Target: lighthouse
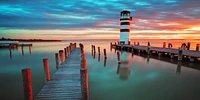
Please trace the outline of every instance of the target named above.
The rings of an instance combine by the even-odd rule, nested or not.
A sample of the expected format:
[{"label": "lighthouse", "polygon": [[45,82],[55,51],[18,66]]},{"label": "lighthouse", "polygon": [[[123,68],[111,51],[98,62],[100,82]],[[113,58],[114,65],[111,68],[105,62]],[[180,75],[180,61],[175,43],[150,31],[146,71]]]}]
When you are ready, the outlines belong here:
[{"label": "lighthouse", "polygon": [[121,11],[120,16],[120,44],[129,44],[130,42],[130,22],[132,19],[132,17],[130,15],[130,11],[124,10],[125,11]]}]

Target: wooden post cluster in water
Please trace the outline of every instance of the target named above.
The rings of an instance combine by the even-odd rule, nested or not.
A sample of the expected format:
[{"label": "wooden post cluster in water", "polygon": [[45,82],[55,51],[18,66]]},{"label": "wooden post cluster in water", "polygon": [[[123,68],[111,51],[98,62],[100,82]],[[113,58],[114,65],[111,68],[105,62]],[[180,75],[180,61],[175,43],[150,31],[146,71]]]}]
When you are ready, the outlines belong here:
[{"label": "wooden post cluster in water", "polygon": [[[81,90],[83,98],[83,100],[89,100],[89,95],[88,80],[88,72],[87,65],[86,54],[84,52],[84,48],[83,44],[79,44],[81,51],[81,67],[80,71],[81,77],[80,75],[81,83]],[[92,45],[92,48],[96,46],[94,46]],[[92,49],[92,52],[94,50],[96,49]]]},{"label": "wooden post cluster in water", "polygon": [[[30,68],[26,68],[21,70],[22,72],[23,83],[24,93],[24,100],[33,100],[32,85],[31,75],[31,71]],[[48,58],[44,58],[46,59],[43,59],[43,64],[46,82],[50,81],[51,79],[50,73],[49,62]],[[62,62],[66,61],[64,59],[66,56],[64,56],[64,54],[63,50],[60,50],[59,49],[59,53],[60,54],[56,53],[55,54],[56,67],[58,70],[59,66],[59,54],[60,56],[62,60]],[[76,50],[76,43],[70,43],[70,46],[69,47],[71,48],[69,51],[68,47],[64,49],[66,51],[65,54],[66,55],[66,54],[70,54],[70,52],[72,52],[75,48]],[[22,51],[23,49],[23,43],[22,45]]]}]

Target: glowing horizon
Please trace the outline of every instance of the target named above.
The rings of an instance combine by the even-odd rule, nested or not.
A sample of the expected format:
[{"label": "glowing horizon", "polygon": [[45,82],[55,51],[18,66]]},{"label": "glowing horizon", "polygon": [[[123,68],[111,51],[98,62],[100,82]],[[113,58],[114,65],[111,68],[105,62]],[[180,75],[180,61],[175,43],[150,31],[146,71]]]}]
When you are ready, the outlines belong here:
[{"label": "glowing horizon", "polygon": [[112,0],[108,2],[109,1],[104,0],[92,2],[89,0],[83,0],[85,1],[78,0],[74,1],[70,0],[67,2],[62,0],[60,1],[48,1],[50,2],[36,1],[35,3],[28,1],[0,1],[0,37],[12,38],[33,39],[62,39],[60,40],[69,39],[108,39],[110,38],[115,39],[119,39],[120,29],[119,20],[120,16],[119,13],[123,10],[129,10],[133,19],[131,23],[131,39],[138,39],[142,38],[147,39],[200,39],[200,18],[200,1],[176,0],[163,0],[155,1],[157,0],[149,1],[145,0],[125,1]]}]

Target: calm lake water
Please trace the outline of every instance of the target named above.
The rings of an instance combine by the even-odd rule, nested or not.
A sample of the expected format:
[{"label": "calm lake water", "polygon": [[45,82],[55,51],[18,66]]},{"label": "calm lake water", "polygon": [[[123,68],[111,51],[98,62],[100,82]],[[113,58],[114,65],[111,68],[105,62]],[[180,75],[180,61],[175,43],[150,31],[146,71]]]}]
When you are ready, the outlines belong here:
[{"label": "calm lake water", "polygon": [[[169,58],[163,57],[160,58],[152,56],[148,59],[146,55],[141,55],[124,52],[121,54],[122,60],[129,63],[122,64],[118,67],[117,61],[116,54],[114,49],[110,50],[110,43],[118,40],[80,40],[78,41],[49,42],[37,42],[33,43],[32,51],[31,55],[28,47],[24,47],[24,55],[22,55],[21,49],[14,49],[12,55],[12,60],[10,57],[9,50],[5,49],[0,49],[0,100],[23,100],[23,86],[22,80],[21,69],[26,68],[30,68],[32,73],[33,95],[35,96],[40,90],[45,83],[43,66],[42,59],[49,58],[50,65],[51,75],[56,71],[55,62],[55,53],[62,49],[71,42],[83,43],[85,46],[85,52],[87,56],[88,67],[89,75],[89,84],[90,100],[157,100],[200,100],[200,69],[200,61],[193,63],[189,63],[188,60],[181,63],[177,63],[176,59],[170,60]],[[174,48],[178,48],[182,43],[191,42],[191,49],[196,49],[196,44],[200,42],[199,40],[136,40],[131,40],[139,43],[146,46],[148,41],[154,46],[162,47],[162,42],[172,43]],[[92,55],[91,50],[91,44],[101,47],[101,52],[100,59],[96,53],[95,59]],[[106,48],[108,57],[107,60],[104,60],[103,53],[103,48]]]}]

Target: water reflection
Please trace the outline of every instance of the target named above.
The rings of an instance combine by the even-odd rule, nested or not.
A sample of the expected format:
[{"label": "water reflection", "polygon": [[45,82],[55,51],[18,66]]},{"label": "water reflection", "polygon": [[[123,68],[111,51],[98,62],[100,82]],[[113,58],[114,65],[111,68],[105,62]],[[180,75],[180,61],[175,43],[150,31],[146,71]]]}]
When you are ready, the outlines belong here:
[{"label": "water reflection", "polygon": [[10,59],[12,59],[12,50],[10,50]]},{"label": "water reflection", "polygon": [[100,62],[100,55],[98,55],[98,62]]},{"label": "water reflection", "polygon": [[107,60],[108,59],[104,58],[104,67],[106,67]]},{"label": "water reflection", "polygon": [[147,55],[147,63],[149,63],[150,57],[150,55]]},{"label": "water reflection", "polygon": [[29,46],[29,53],[32,54],[32,46]]},{"label": "water reflection", "polygon": [[118,64],[117,69],[117,74],[119,74],[119,78],[122,80],[127,80],[130,74],[130,65],[129,61],[130,63],[129,59],[130,61],[129,55],[130,57],[130,54],[126,52],[121,52],[121,58],[120,56],[121,62],[121,64]]},{"label": "water reflection", "polygon": [[178,61],[177,65],[176,74],[180,74],[181,73],[181,69],[182,63],[181,61]]},{"label": "water reflection", "polygon": [[22,45],[21,48],[23,57],[24,55],[24,49]]},{"label": "water reflection", "polygon": [[93,59],[95,59],[96,53],[93,54]]}]

